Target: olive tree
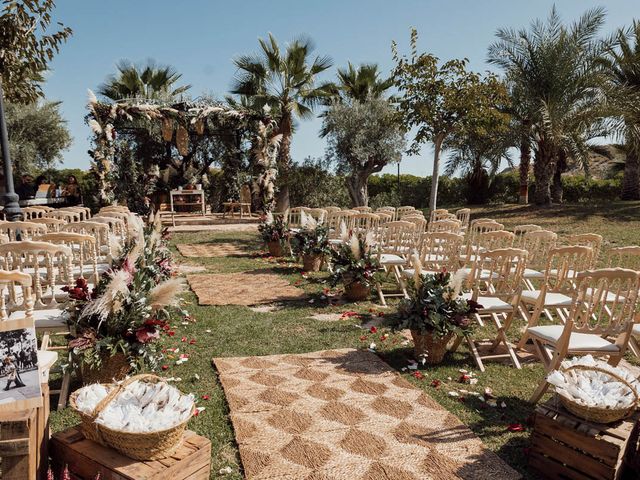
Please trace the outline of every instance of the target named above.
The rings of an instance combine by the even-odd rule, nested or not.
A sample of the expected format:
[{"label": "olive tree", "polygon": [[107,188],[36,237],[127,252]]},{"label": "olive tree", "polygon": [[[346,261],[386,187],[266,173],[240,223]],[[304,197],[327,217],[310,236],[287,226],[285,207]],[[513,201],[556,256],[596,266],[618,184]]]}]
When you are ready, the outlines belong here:
[{"label": "olive tree", "polygon": [[338,174],[345,175],[347,188],[353,206],[365,206],[369,203],[367,185],[369,177],[373,174],[381,171],[387,164],[400,162],[406,144],[404,131],[397,111],[387,99],[370,97],[363,101],[356,100],[332,104],[324,118],[322,133],[328,140],[327,157],[336,163]]}]

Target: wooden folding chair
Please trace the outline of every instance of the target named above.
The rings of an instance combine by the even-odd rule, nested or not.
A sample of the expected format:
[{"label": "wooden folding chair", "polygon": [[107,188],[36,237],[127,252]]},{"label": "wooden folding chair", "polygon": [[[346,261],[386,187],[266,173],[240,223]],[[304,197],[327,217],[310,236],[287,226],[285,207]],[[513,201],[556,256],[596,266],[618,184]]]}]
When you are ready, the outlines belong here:
[{"label": "wooden folding chair", "polygon": [[554,311],[562,323],[566,323],[568,310],[571,305],[578,274],[583,271],[588,270],[592,262],[593,250],[586,246],[565,246],[554,248],[550,250],[546,268],[544,280],[539,290],[523,290],[521,296],[521,313],[528,323],[527,328],[518,344],[518,348],[523,348],[528,338],[527,331],[538,324],[540,316],[544,313],[551,322],[555,321],[550,311]]},{"label": "wooden folding chair", "polygon": [[393,221],[393,216],[390,212],[386,211],[376,211],[375,214],[379,217],[380,221],[380,225]]},{"label": "wooden folding chair", "polygon": [[435,233],[438,232],[449,233],[453,233],[457,234],[462,232],[462,224],[457,220],[441,220],[428,223],[427,231]]},{"label": "wooden folding chair", "polygon": [[109,224],[91,221],[69,223],[62,227],[62,231],[67,232],[78,233],[92,235],[95,239],[96,256],[98,263],[98,270],[101,271],[101,265],[111,266],[113,259],[112,244],[111,239],[112,237]]},{"label": "wooden folding chair", "polygon": [[42,224],[24,221],[16,221],[14,222],[8,222],[0,223],[0,233],[7,235],[11,241],[15,241],[19,232],[22,240],[28,240],[42,234],[47,233],[47,227]]},{"label": "wooden folding chair", "polygon": [[401,221],[394,221],[383,225],[380,229],[379,242],[377,246],[378,250],[378,256],[381,267],[388,273],[392,273],[400,289],[400,292],[384,292],[380,283],[376,281],[376,288],[382,305],[386,307],[386,301],[385,296],[400,296],[407,297],[406,286],[402,277],[402,268],[408,263],[407,256],[410,253],[411,245],[415,238],[415,225],[409,222]]},{"label": "wooden folding chair", "polygon": [[116,238],[116,240],[122,244],[127,240],[128,233],[127,232],[127,227],[125,223],[122,219],[117,218],[108,216],[104,217],[100,214],[91,218],[91,222],[96,223],[101,223],[106,224],[109,226],[111,234]]},{"label": "wooden folding chair", "polygon": [[366,235],[370,231],[377,232],[378,228],[380,224],[380,218],[378,215],[371,213],[357,213],[351,217],[353,234],[358,235]]},{"label": "wooden folding chair", "polygon": [[516,237],[514,244],[518,248],[523,248],[522,243],[524,239],[524,235],[529,232],[542,230],[542,227],[532,224],[526,224],[524,225],[519,225],[513,228],[513,232]]},{"label": "wooden folding chair", "polygon": [[325,206],[327,207],[322,207],[327,213],[329,215],[341,211],[341,208],[336,206]]},{"label": "wooden folding chair", "polygon": [[415,207],[411,206],[401,206],[396,209],[396,219],[400,219],[405,215],[411,212],[415,212],[416,211]]},{"label": "wooden folding chair", "polygon": [[35,218],[30,220],[31,223],[36,223],[41,224],[46,226],[48,232],[55,232],[59,231],[63,226],[68,224],[68,222],[64,220],[53,218],[43,217],[45,218]]},{"label": "wooden folding chair", "polygon": [[534,230],[525,233],[522,237],[522,240],[519,248],[525,249],[529,253],[528,262],[528,266],[523,275],[523,279],[526,289],[531,290],[536,289],[532,281],[544,281],[545,275],[542,270],[546,267],[551,249],[555,248],[557,243],[557,234],[547,230]]},{"label": "wooden folding chair", "polygon": [[358,207],[353,207],[352,210],[355,210],[362,213],[370,213],[372,212],[372,208],[368,206],[356,206]]},{"label": "wooden folding chair", "polygon": [[478,246],[477,244],[479,235],[484,233],[504,230],[504,225],[492,220],[482,221],[477,221],[473,220],[470,224],[469,230],[467,236],[467,245],[465,255],[468,257],[478,250]]},{"label": "wooden folding chair", "polygon": [[80,211],[76,210],[56,209],[58,210],[53,210],[45,214],[47,218],[55,218],[69,222],[73,222],[80,221],[83,215]]},{"label": "wooden folding chair", "polygon": [[59,245],[65,245],[71,248],[72,254],[72,268],[71,273],[73,282],[79,278],[85,278],[91,286],[91,287],[99,282],[99,275],[107,270],[98,271],[96,240],[94,236],[89,234],[77,233],[65,231],[66,232],[56,232],[45,234],[36,239],[39,241],[48,242]]},{"label": "wooden folding chair", "polygon": [[[477,342],[469,335],[457,338],[451,350],[455,351],[463,340],[466,341],[480,371],[484,371],[484,360],[504,358],[509,358],[515,367],[520,370],[521,366],[512,344],[508,339],[507,334],[518,310],[520,299],[522,275],[526,267],[527,253],[524,249],[503,248],[479,253],[481,258],[476,264],[471,275],[473,287],[472,292],[463,294],[464,298],[474,300],[482,306],[475,315],[477,321],[486,316],[493,324],[496,329],[496,336],[489,348],[489,354],[481,355],[477,347]],[[494,353],[501,344],[505,347],[507,353]]]},{"label": "wooden folding chair", "polygon": [[416,232],[420,234],[426,231],[427,224],[427,220],[422,216],[407,216],[402,219],[405,221],[407,221],[416,225]]},{"label": "wooden folding chair", "polygon": [[394,221],[396,218],[396,208],[391,206],[384,206],[377,209],[376,209],[375,213],[385,213],[389,215],[391,215],[391,221]]},{"label": "wooden folding chair", "polygon": [[[616,247],[609,249],[607,264],[609,268],[617,267],[631,269],[636,271],[640,271],[640,246],[625,246],[621,247]],[[632,330],[632,335],[629,342],[629,349],[640,359],[640,318],[637,318]]]},{"label": "wooden folding chair", "polygon": [[468,229],[470,221],[470,216],[471,210],[468,208],[464,208],[456,211],[455,214],[456,219],[461,222],[461,229],[464,230]]},{"label": "wooden folding chair", "polygon": [[[609,365],[616,366],[622,358],[628,346],[634,319],[637,315],[638,293],[640,286],[640,272],[616,268],[584,271],[577,275],[578,286],[572,298],[569,315],[564,325],[554,325],[536,326],[528,328],[528,336],[532,339],[547,373],[557,369],[568,355],[589,355],[607,357]],[[549,385],[545,377],[531,396],[530,403],[536,403],[546,391]]]},{"label": "wooden folding chair", "polygon": [[285,213],[285,223],[287,223],[291,229],[297,229],[301,228],[302,212],[309,210],[305,207],[295,207],[288,209]]},{"label": "wooden folding chair", "polygon": [[435,222],[441,220],[449,219],[450,218],[450,214],[448,210],[446,209],[436,209],[431,211],[430,210],[429,221],[430,222]]},{"label": "wooden folding chair", "polygon": [[[423,274],[430,274],[440,272],[444,269],[445,270],[453,273],[459,268],[459,256],[464,240],[464,236],[459,234],[443,232],[422,232],[418,253],[418,260]],[[415,264],[412,268],[407,268],[402,271],[403,276],[407,278],[413,278],[415,271]]]},{"label": "wooden folding chair", "polygon": [[593,251],[593,255],[591,268],[595,268],[598,262],[600,254],[603,241],[603,237],[601,235],[593,233],[586,233],[580,234],[570,235],[566,237],[566,240],[569,245],[578,245],[591,247]]},{"label": "wooden folding chair", "polygon": [[319,208],[310,208],[305,211],[305,214],[312,217],[317,223],[322,224],[320,223],[325,223],[328,215],[326,210]]},{"label": "wooden folding chair", "polygon": [[45,211],[39,208],[33,207],[24,207],[23,209],[22,207],[22,212],[24,220],[30,221],[34,219],[41,218],[45,215]]}]

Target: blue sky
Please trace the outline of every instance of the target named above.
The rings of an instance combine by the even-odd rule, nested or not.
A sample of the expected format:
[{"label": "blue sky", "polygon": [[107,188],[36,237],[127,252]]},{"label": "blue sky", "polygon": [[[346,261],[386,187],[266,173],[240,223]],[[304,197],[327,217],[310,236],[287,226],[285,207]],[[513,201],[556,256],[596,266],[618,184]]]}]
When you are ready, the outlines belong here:
[{"label": "blue sky", "polygon": [[[324,78],[332,80],[336,68],[348,63],[377,62],[386,73],[392,66],[390,46],[394,39],[407,52],[410,27],[415,26],[420,34],[420,48],[444,59],[467,57],[473,70],[487,71],[486,52],[498,27],[526,27],[532,19],[546,16],[554,3],[550,0],[339,0],[308,1],[300,0],[243,1],[185,0],[57,0],[56,18],[75,30],[73,36],[54,60],[44,89],[48,98],[63,101],[62,110],[75,142],[64,156],[64,167],[88,168],[89,129],[83,123],[87,88],[94,89],[113,71],[118,60],[124,58],[137,62],[150,58],[176,67],[183,75],[184,82],[192,84],[191,95],[209,93],[220,96],[227,94],[235,70],[231,61],[237,55],[257,51],[257,39],[272,32],[281,43],[303,34],[311,36],[317,45],[316,53],[331,56],[335,66]],[[606,33],[640,18],[640,2],[636,0],[557,0],[556,5],[566,22],[575,19],[588,8],[604,4],[608,10]],[[296,160],[324,154],[325,144],[318,136],[320,120],[302,122],[293,140],[292,156]],[[431,150],[427,145],[419,155],[402,159],[401,172],[419,175],[431,174]],[[395,165],[384,170],[396,172]]]}]

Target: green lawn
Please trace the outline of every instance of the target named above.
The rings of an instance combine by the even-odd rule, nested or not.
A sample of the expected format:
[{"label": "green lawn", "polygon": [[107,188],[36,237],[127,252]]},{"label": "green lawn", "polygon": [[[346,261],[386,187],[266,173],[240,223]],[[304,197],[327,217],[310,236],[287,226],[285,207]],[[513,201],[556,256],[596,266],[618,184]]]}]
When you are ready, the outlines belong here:
[{"label": "green lawn", "polygon": [[[344,347],[361,347],[375,341],[383,358],[400,370],[412,356],[411,346],[400,335],[393,335],[385,341],[379,340],[384,328],[373,334],[359,327],[360,323],[374,317],[386,322],[393,317],[395,306],[383,310],[373,303],[362,303],[355,305],[333,305],[323,294],[326,274],[322,273],[303,277],[297,264],[286,261],[276,263],[260,256],[261,248],[256,235],[247,233],[191,233],[174,235],[172,243],[239,242],[258,255],[254,258],[231,258],[185,259],[175,252],[176,258],[183,264],[203,265],[212,273],[236,272],[260,268],[272,268],[306,290],[310,298],[271,312],[258,313],[241,306],[211,307],[199,306],[192,292],[185,295],[189,311],[197,322],[186,325],[175,322],[176,335],[162,340],[165,348],[176,348],[191,355],[188,362],[176,367],[174,359],[167,358],[165,364],[169,367],[163,374],[183,379],[177,384],[181,389],[198,395],[200,405],[207,409],[191,421],[190,428],[212,440],[212,478],[242,479],[241,467],[223,393],[211,364],[211,357],[297,353]],[[539,364],[524,365],[522,370],[489,362],[486,372],[478,375],[479,384],[471,386],[458,383],[459,369],[477,371],[464,346],[440,366],[421,370],[422,378],[415,378],[410,371],[402,373],[406,378],[425,391],[464,422],[507,462],[526,475],[526,450],[529,432],[509,432],[506,427],[513,423],[526,424],[533,407],[525,401],[544,374]],[[607,241],[605,247],[640,243],[640,203],[614,202],[600,207],[566,206],[543,209],[515,206],[493,206],[473,209],[473,217],[487,216],[503,221],[508,228],[522,223],[535,223],[561,234],[577,232],[595,232],[603,234]],[[498,398],[498,408],[487,407],[472,395],[462,395],[464,400],[447,395],[449,391],[462,389],[483,392],[486,387],[490,387]],[[351,309],[362,314],[362,319],[353,317],[331,323],[310,318],[314,313],[340,313]],[[76,423],[75,415],[67,409],[52,413],[52,427],[54,431]],[[232,474],[218,475],[219,469],[230,466]],[[438,388],[431,385],[434,379],[442,382]],[[519,322],[512,333],[514,337],[518,337]]]}]

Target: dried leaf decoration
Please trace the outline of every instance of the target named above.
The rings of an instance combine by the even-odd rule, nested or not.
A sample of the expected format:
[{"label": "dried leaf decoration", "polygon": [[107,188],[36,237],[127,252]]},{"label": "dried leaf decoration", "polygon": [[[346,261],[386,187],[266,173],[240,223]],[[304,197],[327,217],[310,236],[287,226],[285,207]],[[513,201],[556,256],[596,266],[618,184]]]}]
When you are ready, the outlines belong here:
[{"label": "dried leaf decoration", "polygon": [[199,118],[195,123],[195,129],[197,134],[199,135],[203,135],[205,126],[204,121],[202,118]]},{"label": "dried leaf decoration", "polygon": [[173,135],[173,120],[170,118],[163,118],[162,123],[162,132],[163,140],[167,142],[171,142]]},{"label": "dried leaf decoration", "polygon": [[178,150],[181,156],[185,156],[188,154],[189,142],[189,138],[187,130],[181,125],[178,126],[176,133],[176,142]]}]

